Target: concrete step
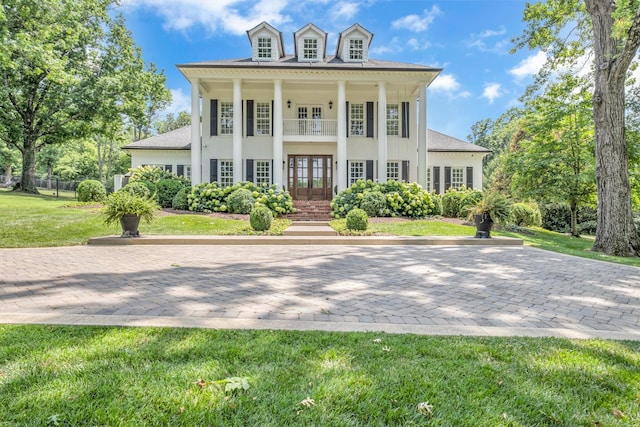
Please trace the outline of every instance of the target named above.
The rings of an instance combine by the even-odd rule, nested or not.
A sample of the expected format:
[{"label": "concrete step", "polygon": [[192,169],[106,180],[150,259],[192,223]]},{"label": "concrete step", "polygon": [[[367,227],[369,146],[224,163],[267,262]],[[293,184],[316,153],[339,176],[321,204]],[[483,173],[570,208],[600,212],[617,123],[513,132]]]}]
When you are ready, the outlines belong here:
[{"label": "concrete step", "polygon": [[330,227],[328,225],[327,221],[312,221],[306,222],[294,221],[292,225],[283,232],[284,236],[336,236],[337,232]]}]

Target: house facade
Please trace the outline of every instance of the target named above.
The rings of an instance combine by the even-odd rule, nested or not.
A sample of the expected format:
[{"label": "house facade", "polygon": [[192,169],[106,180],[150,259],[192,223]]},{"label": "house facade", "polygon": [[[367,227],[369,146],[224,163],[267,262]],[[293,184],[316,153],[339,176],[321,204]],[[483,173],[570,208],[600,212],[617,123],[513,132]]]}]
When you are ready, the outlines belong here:
[{"label": "house facade", "polygon": [[[373,35],[357,23],[339,34],[335,54],[328,56],[327,33],[310,23],[293,34],[294,53],[286,54],[282,33],[264,22],[247,32],[251,55],[247,58],[190,63],[176,66],[191,84],[192,127],[134,143],[126,147],[132,155],[132,165],[157,164],[190,178],[193,184],[216,181],[224,186],[243,181],[283,185],[296,200],[327,200],[359,179],[416,181],[424,187],[442,191],[459,183],[478,188],[482,185],[482,151],[444,153],[429,150],[431,136],[440,141],[450,137],[427,130],[427,88],[442,69],[418,65],[370,59],[369,51]],[[431,162],[431,155],[448,157],[450,164],[441,166]]]}]

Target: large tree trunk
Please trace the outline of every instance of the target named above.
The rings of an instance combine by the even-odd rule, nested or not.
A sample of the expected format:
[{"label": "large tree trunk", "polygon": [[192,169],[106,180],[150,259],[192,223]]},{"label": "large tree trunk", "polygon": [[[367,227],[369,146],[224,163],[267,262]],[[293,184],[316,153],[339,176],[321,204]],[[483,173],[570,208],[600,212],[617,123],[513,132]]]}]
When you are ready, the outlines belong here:
[{"label": "large tree trunk", "polygon": [[9,183],[11,181],[12,177],[12,163],[11,165],[10,163],[6,165],[4,180],[5,183]]},{"label": "large tree trunk", "polygon": [[580,234],[577,229],[577,218],[578,208],[577,203],[575,199],[571,199],[570,202],[570,232],[572,236],[576,237],[580,237]]},{"label": "large tree trunk", "polygon": [[627,256],[635,256],[640,254],[640,240],[637,235],[633,221],[628,166],[628,156],[625,137],[625,84],[626,72],[637,49],[636,34],[630,32],[626,46],[621,50],[620,45],[621,41],[613,36],[613,9],[616,3],[609,0],[587,0],[586,5],[591,16],[594,34],[595,78],[595,88],[593,103],[596,143],[596,176],[598,197],[596,238],[593,249],[610,255]]},{"label": "large tree trunk", "polygon": [[36,140],[26,136],[24,142],[24,149],[22,152],[23,161],[20,187],[23,192],[39,194],[36,185]]}]

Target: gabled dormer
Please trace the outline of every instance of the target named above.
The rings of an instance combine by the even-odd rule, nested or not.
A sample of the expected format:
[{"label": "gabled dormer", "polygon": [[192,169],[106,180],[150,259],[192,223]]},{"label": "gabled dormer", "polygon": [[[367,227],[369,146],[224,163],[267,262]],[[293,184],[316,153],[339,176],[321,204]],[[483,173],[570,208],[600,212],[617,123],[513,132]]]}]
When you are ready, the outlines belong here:
[{"label": "gabled dormer", "polygon": [[326,49],[327,33],[310,23],[294,33],[295,54],[298,62],[318,62],[324,60]]},{"label": "gabled dormer", "polygon": [[373,34],[360,25],[359,24],[355,24],[339,34],[338,43],[336,56],[345,62],[366,62],[369,58],[368,53]]},{"label": "gabled dormer", "polygon": [[275,61],[284,56],[284,46],[281,33],[266,22],[263,22],[247,32],[252,48],[252,61]]}]

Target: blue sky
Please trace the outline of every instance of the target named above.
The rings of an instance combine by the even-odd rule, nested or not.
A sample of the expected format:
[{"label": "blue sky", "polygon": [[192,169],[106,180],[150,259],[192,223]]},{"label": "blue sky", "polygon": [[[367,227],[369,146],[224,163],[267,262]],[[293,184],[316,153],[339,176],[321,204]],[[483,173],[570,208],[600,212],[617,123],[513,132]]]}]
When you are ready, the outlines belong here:
[{"label": "blue sky", "polygon": [[176,70],[176,64],[206,60],[250,57],[251,53],[246,31],[263,21],[268,22],[283,33],[287,55],[293,52],[293,33],[311,21],[329,34],[327,54],[334,54],[338,34],[357,22],[374,33],[370,54],[372,58],[419,64],[443,68],[443,72],[428,89],[428,124],[430,128],[466,140],[474,123],[485,118],[496,118],[511,107],[515,106],[531,78],[543,64],[545,57],[542,52],[523,50],[511,55],[512,38],[521,34],[525,24],[521,21],[526,1],[512,0],[446,0],[442,1],[400,0],[123,0],[118,10],[124,15],[137,45],[141,47],[146,61],[155,63],[167,75],[167,84],[174,96],[170,111],[190,110],[188,81]]}]

